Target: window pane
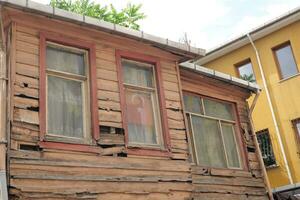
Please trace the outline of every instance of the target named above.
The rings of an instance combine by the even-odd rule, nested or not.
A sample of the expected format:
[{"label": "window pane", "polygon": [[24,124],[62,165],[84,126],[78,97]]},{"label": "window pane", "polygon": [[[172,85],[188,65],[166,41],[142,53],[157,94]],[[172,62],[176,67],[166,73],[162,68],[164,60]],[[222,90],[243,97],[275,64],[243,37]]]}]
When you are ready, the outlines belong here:
[{"label": "window pane", "polygon": [[253,70],[252,63],[250,62],[247,63],[238,67],[239,73],[241,78],[250,82],[254,82],[256,81]]},{"label": "window pane", "polygon": [[47,111],[48,115],[47,114],[48,123],[47,125],[48,133],[57,135],[82,138],[83,136],[83,113],[82,90],[82,83],[77,81],[70,80],[48,75],[48,94],[47,103],[48,107]]},{"label": "window pane", "polygon": [[226,151],[228,162],[228,167],[232,167],[239,168],[240,166],[239,161],[239,157],[237,149],[237,146],[234,135],[234,129],[233,125],[229,124],[221,123],[224,140],[224,143]]},{"label": "window pane", "polygon": [[85,73],[84,54],[74,53],[75,52],[68,51],[58,48],[53,48],[55,47],[48,46],[46,52],[46,58],[47,68],[50,69],[81,75],[85,75]]},{"label": "window pane", "polygon": [[[155,126],[154,110],[157,109],[155,100],[153,92],[147,92],[127,89],[125,90],[126,104],[126,111],[129,141],[129,143],[157,144],[158,144]],[[155,103],[155,105],[152,104]]]},{"label": "window pane", "polygon": [[289,45],[277,50],[276,49],[276,54],[281,71],[281,74],[283,79],[289,77],[298,73],[297,65],[296,64],[293,55],[292,50],[290,45]]},{"label": "window pane", "polygon": [[296,123],[296,127],[299,139],[300,137],[300,122],[298,123]]},{"label": "window pane", "polygon": [[122,64],[124,72],[124,82],[128,84],[136,85],[137,86],[150,87],[154,87],[153,82],[153,68],[146,64],[135,62],[124,60],[123,59]]},{"label": "window pane", "polygon": [[226,161],[225,161],[223,148],[221,135],[220,134],[217,120],[213,120],[200,117],[196,116],[192,116],[192,123],[194,134],[194,140],[196,148],[199,164],[207,166],[216,167],[226,167]]},{"label": "window pane", "polygon": [[233,114],[232,106],[229,104],[223,103],[216,101],[208,99],[203,99],[205,108],[205,115],[206,115],[219,118],[228,120],[232,120],[234,119]]},{"label": "window pane", "polygon": [[266,166],[268,166],[275,165],[276,163],[275,157],[274,155],[272,146],[268,130],[266,129],[267,130],[260,131],[257,133],[257,137],[259,144],[262,155],[263,160]]},{"label": "window pane", "polygon": [[184,94],[184,103],[186,111],[189,112],[200,114],[203,114],[202,107],[201,99],[199,97],[191,95],[188,95]]}]

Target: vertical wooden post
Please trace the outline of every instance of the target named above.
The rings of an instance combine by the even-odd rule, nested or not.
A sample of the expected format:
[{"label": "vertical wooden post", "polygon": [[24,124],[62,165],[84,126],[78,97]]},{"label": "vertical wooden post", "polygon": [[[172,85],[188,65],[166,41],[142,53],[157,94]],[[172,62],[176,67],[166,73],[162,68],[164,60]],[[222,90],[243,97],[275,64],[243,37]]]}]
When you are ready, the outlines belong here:
[{"label": "vertical wooden post", "polygon": [[7,200],[8,198],[7,192],[6,173],[6,163],[7,141],[7,137],[6,133],[7,123],[7,76],[6,55],[6,51],[5,38],[3,23],[2,18],[2,7],[0,7],[0,199]]}]

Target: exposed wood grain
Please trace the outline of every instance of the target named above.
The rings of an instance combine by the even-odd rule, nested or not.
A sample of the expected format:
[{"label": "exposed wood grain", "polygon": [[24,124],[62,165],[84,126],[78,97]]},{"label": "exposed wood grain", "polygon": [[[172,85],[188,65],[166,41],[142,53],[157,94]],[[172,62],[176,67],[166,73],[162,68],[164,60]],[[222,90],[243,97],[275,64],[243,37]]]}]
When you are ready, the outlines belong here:
[{"label": "exposed wood grain", "polygon": [[[190,157],[180,91],[182,86],[183,90],[198,91],[203,91],[206,95],[235,102],[241,122],[249,123],[245,100],[250,96],[246,90],[215,80],[188,72],[183,72],[179,74],[175,64],[179,57],[149,45],[134,40],[87,28],[53,19],[41,17],[12,9],[8,9],[10,17],[17,22],[15,37],[14,59],[16,70],[12,72],[13,106],[14,111],[11,131],[10,168],[10,195],[20,199],[117,199],[192,199],[247,199],[261,200],[266,199],[265,190],[260,168],[255,154],[250,152],[247,157],[249,161],[249,170],[237,170],[204,168],[190,163]],[[50,149],[46,148],[26,150],[20,150],[19,145],[24,144],[37,146],[40,138],[39,125],[39,94],[40,90],[39,79],[39,52],[40,46],[39,35],[41,31],[56,33],[62,36],[85,41],[95,44],[96,49],[95,54],[97,93],[97,100],[99,125],[117,128],[122,128],[122,120],[115,51],[120,50],[127,50],[155,57],[160,60],[162,91],[165,97],[163,104],[166,108],[166,115],[168,119],[168,130],[163,130],[170,135],[170,157],[157,157],[149,155],[125,155],[129,152],[124,142],[124,135],[116,134],[100,134],[100,138],[87,146],[96,150],[92,153],[75,151],[71,149]],[[246,144],[251,146],[251,138]],[[180,75],[182,82],[180,85]]]}]

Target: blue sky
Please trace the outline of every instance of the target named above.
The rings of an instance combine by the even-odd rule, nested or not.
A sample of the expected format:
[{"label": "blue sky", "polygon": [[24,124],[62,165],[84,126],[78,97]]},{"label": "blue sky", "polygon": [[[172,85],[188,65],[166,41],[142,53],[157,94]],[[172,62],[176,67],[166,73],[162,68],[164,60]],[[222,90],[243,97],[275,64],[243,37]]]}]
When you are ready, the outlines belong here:
[{"label": "blue sky", "polygon": [[[128,2],[143,4],[142,10],[148,17],[140,22],[142,30],[148,33],[178,41],[186,32],[193,46],[204,48],[208,50],[250,30],[300,5],[300,0],[183,0],[98,0],[94,0],[103,5],[113,4],[116,8],[120,9],[125,6]],[[34,0],[41,3],[49,3],[50,0]]]}]

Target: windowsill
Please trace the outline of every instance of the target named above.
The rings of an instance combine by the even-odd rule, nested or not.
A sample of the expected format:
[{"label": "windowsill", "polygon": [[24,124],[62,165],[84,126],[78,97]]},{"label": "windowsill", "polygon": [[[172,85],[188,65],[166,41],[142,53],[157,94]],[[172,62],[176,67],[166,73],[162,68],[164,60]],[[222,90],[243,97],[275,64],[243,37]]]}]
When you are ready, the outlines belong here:
[{"label": "windowsill", "polygon": [[88,145],[92,145],[94,144],[92,139],[77,138],[65,137],[61,137],[53,135],[46,135],[44,139],[47,142],[55,142],[62,143],[73,144]]},{"label": "windowsill", "polygon": [[277,164],[272,164],[274,165],[266,166],[267,171],[269,169],[274,169],[279,167],[279,165]]},{"label": "windowsill", "polygon": [[296,77],[300,75],[300,73],[298,73],[296,74],[283,79],[279,80],[279,83],[281,83],[293,78]]},{"label": "windowsill", "polygon": [[136,147],[128,146],[126,150],[127,153],[133,155],[147,156],[160,157],[171,157],[172,155],[170,151],[161,149],[157,149],[144,147]]},{"label": "windowsill", "polygon": [[199,165],[193,162],[191,163],[192,167],[201,169],[208,169],[209,171],[213,170],[228,171],[228,173],[235,171],[248,172],[248,169],[244,168],[229,168],[215,167],[211,167],[207,166]]},{"label": "windowsill", "polygon": [[40,148],[45,149],[52,149],[63,150],[80,152],[97,153],[97,154],[101,153],[101,149],[96,146],[94,146],[86,144],[76,144],[60,142],[48,141],[41,141],[38,143]]}]

